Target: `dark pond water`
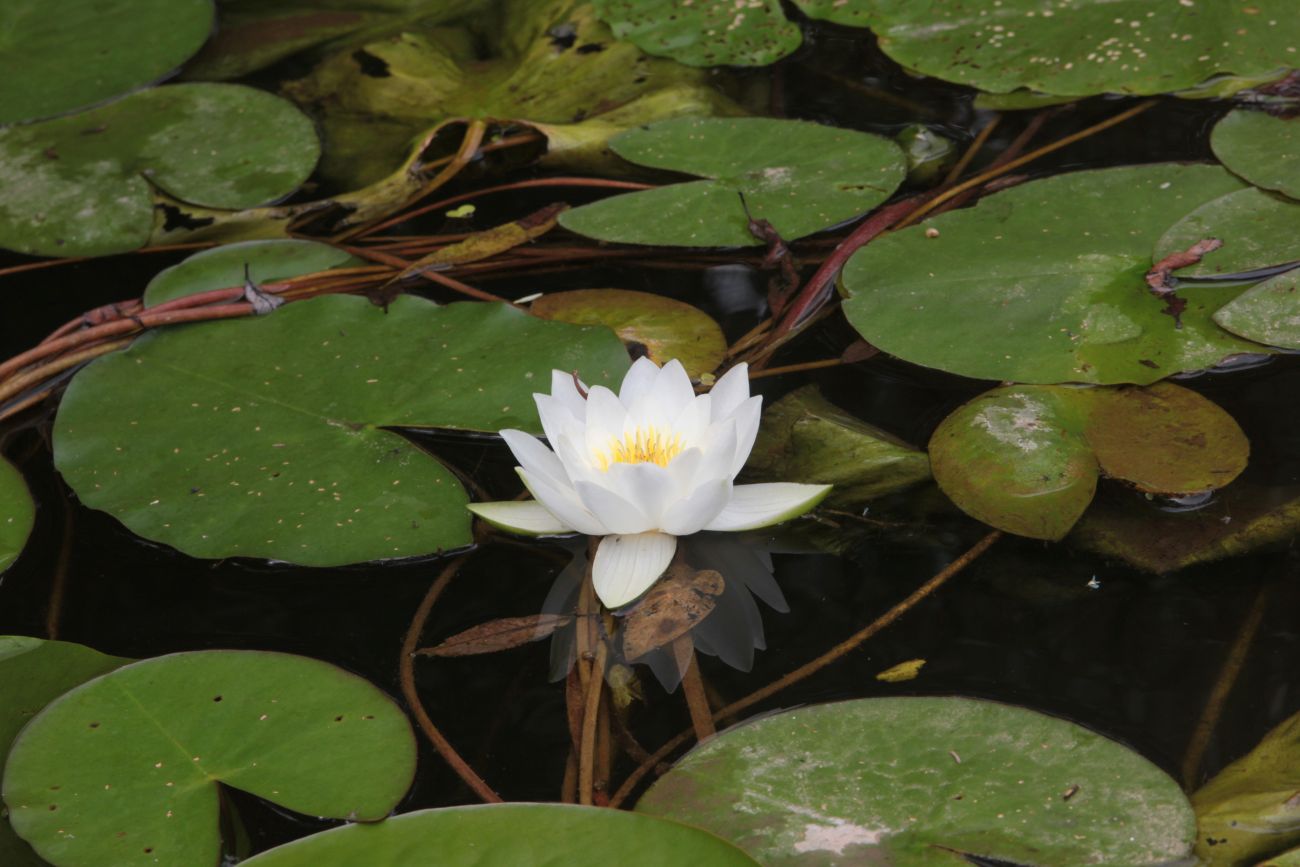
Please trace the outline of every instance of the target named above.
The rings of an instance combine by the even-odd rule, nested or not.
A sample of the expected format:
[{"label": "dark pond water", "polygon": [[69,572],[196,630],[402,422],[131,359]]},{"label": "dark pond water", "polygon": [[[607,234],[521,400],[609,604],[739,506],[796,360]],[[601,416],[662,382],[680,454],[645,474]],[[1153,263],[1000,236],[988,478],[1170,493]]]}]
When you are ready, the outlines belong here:
[{"label": "dark pond water", "polygon": [[[1178,777],[1185,748],[1229,646],[1261,593],[1267,594],[1262,625],[1205,756],[1202,778],[1251,747],[1267,729],[1296,710],[1300,646],[1293,615],[1300,603],[1295,552],[1270,551],[1158,577],[1060,545],[1005,538],[949,585],[846,659],[764,704],[760,710],[856,696],[948,693],[996,698],[1065,716],[1127,743]],[[307,654],[350,668],[396,694],[398,649],[414,610],[442,564],[436,560],[308,570],[250,561],[201,562],[135,538],[110,517],[79,506],[53,471],[48,444],[52,406],[25,412],[0,428],[2,451],[23,469],[40,504],[36,531],[26,554],[0,581],[0,633],[56,635],[113,654],[140,657],[198,648],[263,648]],[[838,527],[805,521],[783,532],[775,558],[775,573],[790,611],[763,610],[766,645],[747,674],[705,657],[703,675],[723,698],[734,699],[796,667],[875,618],[979,539],[987,528],[950,510],[934,510],[935,490],[924,488],[871,506],[868,523],[841,517]],[[417,678],[429,712],[466,757],[508,799],[557,799],[568,746],[562,688],[550,681],[546,642],[493,656],[418,662]],[[889,134],[920,119],[965,142],[977,120],[968,91],[910,79],[862,41],[824,28],[801,54],[779,67],[774,108],[791,116]],[[755,381],[769,402],[798,385],[816,380],[836,404],[918,445],[948,412],[989,384],[947,376],[884,357],[849,367]],[[138,295],[151,274],[182,257],[158,254],[75,264],[4,279],[0,354],[7,358],[87,308]],[[1300,483],[1300,437],[1293,413],[1300,395],[1300,362],[1283,357],[1261,368],[1206,375],[1184,383],[1223,405],[1244,427],[1253,447],[1249,476],[1267,487]],[[592,268],[483,282],[492,291],[512,296],[593,285],[643,289],[689,300],[719,318],[732,340],[760,321],[765,277],[742,264],[710,268]],[[558,559],[524,547],[492,546],[473,557],[435,608],[426,633],[427,644],[484,620],[538,612],[559,569]],[[1167,100],[1150,113],[1032,165],[1034,174],[1084,166],[1209,158],[1207,132],[1222,106]],[[507,495],[511,457],[493,439],[421,435],[419,441],[496,492]],[[681,696],[668,694],[642,669],[646,704],[633,709],[632,730],[651,748],[689,724]],[[471,801],[460,782],[429,752],[405,809]],[[257,850],[302,833],[309,824],[237,793]],[[1048,121],[1036,142],[1048,142],[1119,111],[1118,100],[1088,100]],[[853,335],[835,316],[782,357],[789,362],[837,355]],[[476,225],[488,226],[554,200],[548,195],[484,200]],[[900,684],[879,683],[877,672],[912,657],[929,660],[920,679]],[[1007,146],[1032,115],[1007,115],[988,152]],[[1103,484],[1103,499],[1136,496],[1116,485]],[[396,228],[401,233],[441,230],[436,222]]]}]

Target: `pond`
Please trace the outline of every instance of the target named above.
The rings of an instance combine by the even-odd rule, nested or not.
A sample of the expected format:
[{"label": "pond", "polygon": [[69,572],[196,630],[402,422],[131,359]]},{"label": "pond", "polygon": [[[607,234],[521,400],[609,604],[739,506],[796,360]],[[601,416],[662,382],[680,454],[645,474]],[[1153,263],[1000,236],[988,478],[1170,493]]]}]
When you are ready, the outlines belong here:
[{"label": "pond", "polygon": [[[9,69],[25,97],[0,112],[0,281],[7,288],[0,342],[0,755],[5,754],[0,862],[19,865],[543,864],[551,852],[575,864],[1016,864],[1300,864],[1297,528],[1300,524],[1300,292],[1300,87],[1293,66],[1300,25],[1286,0],[1193,4],[955,0],[951,3],[418,2],[148,3],[133,12],[65,0],[62,21],[17,20]],[[46,38],[65,59],[103,45],[94,76],[53,71],[26,48]]]}]

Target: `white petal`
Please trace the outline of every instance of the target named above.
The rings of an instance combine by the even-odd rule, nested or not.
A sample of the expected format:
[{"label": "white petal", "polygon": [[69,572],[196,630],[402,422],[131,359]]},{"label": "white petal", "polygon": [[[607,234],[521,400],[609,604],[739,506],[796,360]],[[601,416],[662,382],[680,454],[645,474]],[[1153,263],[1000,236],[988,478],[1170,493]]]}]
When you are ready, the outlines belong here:
[{"label": "white petal", "polygon": [[580,481],[575,484],[575,489],[584,506],[592,515],[597,516],[610,533],[625,534],[635,534],[657,529],[656,522],[652,522],[642,510],[621,494],[606,486],[607,480],[601,479],[597,481]]},{"label": "white petal", "polygon": [[707,441],[711,420],[711,398],[707,395],[701,395],[696,397],[689,403],[671,420],[670,427],[673,434],[680,436],[684,444],[688,446],[702,443]]},{"label": "white petal", "polygon": [[737,446],[735,419],[728,418],[722,422],[711,426],[708,439],[703,446],[704,460],[692,486],[719,478],[732,479],[734,475],[731,470]]},{"label": "white petal", "polygon": [[532,536],[562,535],[575,531],[563,523],[548,509],[535,499],[527,501],[507,501],[472,503],[467,506],[469,510],[493,526],[515,533]]},{"label": "white petal", "polygon": [[593,464],[593,457],[586,448],[584,435],[580,434],[578,436],[562,435],[552,444],[571,482],[575,484],[581,480],[591,480],[598,477],[602,471]]},{"label": "white petal", "polygon": [[651,528],[657,528],[663,515],[670,504],[680,496],[675,479],[668,469],[652,463],[639,463],[635,464],[619,463],[610,466],[604,480],[604,486],[616,492],[625,500],[635,505],[643,515]]},{"label": "white petal", "polygon": [[533,497],[554,514],[560,522],[582,533],[589,535],[604,535],[610,530],[583,506],[574,490],[566,486],[555,485],[543,477],[533,475],[522,469],[518,469],[517,473]]},{"label": "white petal", "polygon": [[759,427],[761,414],[761,396],[755,396],[743,402],[732,417],[736,420],[736,445],[731,467],[731,477],[734,478],[744,465],[752,450]]},{"label": "white petal", "polygon": [[674,503],[666,510],[658,528],[674,535],[689,535],[697,532],[716,519],[729,502],[732,487],[730,478],[710,480],[698,486],[689,496]]},{"label": "white petal", "polygon": [[507,429],[500,432],[519,464],[532,475],[541,476],[558,485],[566,485],[571,484],[560,460],[556,454],[531,435],[519,430]]},{"label": "white petal", "polygon": [[618,394],[619,399],[626,407],[630,407],[643,395],[649,391],[658,375],[659,367],[647,357],[643,357],[636,360],[625,376]]},{"label": "white petal", "polygon": [[686,497],[701,481],[701,473],[704,460],[704,452],[702,448],[694,447],[685,450],[673,459],[665,469],[673,480],[676,497]]},{"label": "white petal", "polygon": [[801,515],[811,509],[830,491],[833,486],[789,483],[765,483],[734,486],[730,500],[722,511],[703,529],[718,531],[737,531],[761,528]]},{"label": "white petal", "polygon": [[551,394],[575,416],[581,418],[585,412],[585,401],[578,389],[579,384],[585,392],[588,388],[579,380],[575,384],[575,373],[553,370]]},{"label": "white petal", "polygon": [[713,420],[717,421],[732,415],[735,411],[749,396],[748,366],[745,362],[731,368],[718,380],[710,391],[713,403]]},{"label": "white petal", "polygon": [[644,399],[648,402],[650,411],[657,415],[657,425],[667,425],[696,397],[688,375],[679,361],[673,359],[661,368],[654,383]]},{"label": "white petal", "polygon": [[574,416],[562,401],[549,395],[533,394],[543,429],[548,440],[553,444],[560,436],[582,431],[584,416]]},{"label": "white petal", "polygon": [[608,535],[600,541],[592,566],[593,586],[602,603],[609,608],[616,608],[631,602],[647,590],[665,571],[672,560],[677,541],[674,536],[656,532],[648,532],[632,535]]},{"label": "white petal", "polygon": [[585,423],[585,444],[588,451],[601,453],[608,452],[611,440],[623,441],[627,420],[627,411],[614,393],[603,386],[594,386],[589,392],[586,408]]}]

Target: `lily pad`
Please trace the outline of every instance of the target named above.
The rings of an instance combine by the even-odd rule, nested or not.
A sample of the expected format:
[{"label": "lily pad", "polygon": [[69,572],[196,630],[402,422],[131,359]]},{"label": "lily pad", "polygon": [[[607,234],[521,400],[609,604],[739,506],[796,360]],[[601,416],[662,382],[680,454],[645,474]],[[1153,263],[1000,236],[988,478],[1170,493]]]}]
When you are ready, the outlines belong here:
[{"label": "lily pad", "polygon": [[212,29],[214,14],[212,0],[6,0],[0,7],[0,81],[5,82],[5,98],[0,106],[0,125],[42,118],[81,109],[158,80],[171,73],[203,44]]},{"label": "lily pad", "polygon": [[1226,330],[1252,341],[1285,349],[1300,350],[1300,268],[1277,275],[1252,287],[1213,314],[1214,321]]},{"label": "lily pad", "polygon": [[1287,719],[1270,731],[1254,749],[1229,765],[1191,796],[1199,827],[1196,852],[1202,863],[1213,865],[1248,864],[1300,841],[1300,799],[1295,797],[1300,787],[1300,762],[1295,758],[1300,751],[1300,718],[1300,713]]},{"label": "lily pad", "polygon": [[287,84],[283,92],[319,117],[327,146],[321,172],[332,181],[349,189],[375,182],[398,166],[414,140],[439,122],[456,116],[547,123],[575,123],[593,118],[647,94],[679,84],[706,84],[705,73],[646,56],[629,43],[619,41],[595,17],[589,5],[577,0],[517,0],[503,17],[492,8],[475,26],[481,34],[463,26],[416,29],[332,55],[317,65],[307,77]]},{"label": "lily pad", "polygon": [[687,303],[645,292],[616,289],[584,289],[545,295],[533,302],[529,308],[532,313],[543,318],[583,325],[602,325],[610,328],[637,354],[644,354],[661,366],[674,358],[679,360],[693,380],[714,371],[722,361],[727,348],[727,342],[718,323],[701,310]]},{"label": "lily pad", "polygon": [[[132,661],[121,657],[108,656],[78,644],[16,636],[0,636],[0,694],[6,698],[0,708],[0,774],[13,740],[26,723],[51,701],[71,688]],[[0,862],[9,867],[33,867],[44,864],[12,830],[7,820],[0,820]]]},{"label": "lily pad", "polygon": [[146,335],[127,350],[98,359],[75,376],[61,403],[55,426],[55,463],[84,504],[111,513],[134,532],[197,557],[251,556],[321,566],[430,554],[471,542],[467,496],[456,478],[438,461],[389,428],[414,427],[485,431],[514,428],[540,432],[531,392],[545,389],[552,369],[579,370],[587,383],[611,384],[620,381],[629,361],[621,343],[607,330],[543,321],[505,305],[463,302],[440,307],[417,297],[400,296],[384,311],[360,297],[332,295],[286,305],[267,316],[190,326]]},{"label": "lily pad", "polygon": [[[1178,270],[1174,276],[1209,276],[1238,273],[1300,260],[1300,203],[1252,187],[1232,192],[1207,202],[1185,214],[1162,235],[1156,244],[1153,259],[1159,261],[1169,254],[1186,250],[1204,239],[1215,238],[1224,242],[1222,247],[1206,254],[1200,263]],[[1189,289],[1179,294],[1189,299],[1201,289]]]},{"label": "lily pad", "polygon": [[385,817],[406,793],[415,773],[416,743],[406,716],[390,698],[367,681],[321,661],[286,654],[251,651],[199,651],[173,654],[126,665],[69,691],[49,704],[18,736],[8,758],[3,789],[13,827],[43,858],[60,867],[217,864],[221,855],[218,782],[307,815],[373,821]]},{"label": "lily pad", "polygon": [[640,867],[695,864],[722,867],[756,867],[756,862],[735,847],[706,832],[683,824],[615,810],[555,804],[499,804],[416,811],[375,824],[353,824],[291,842],[242,862],[247,867],[407,867],[531,867],[543,864],[564,864],[573,867],[607,867],[612,864]]},{"label": "lily pad", "polygon": [[738,726],[690,752],[641,799],[636,811],[687,821],[732,841],[769,867],[863,863],[960,866],[971,855],[1026,865],[1100,864],[1157,865],[1189,855],[1196,829],[1190,807],[1175,782],[1148,761],[1119,744],[1072,723],[1017,707],[970,698],[868,698],[789,711]]},{"label": "lily pad", "polygon": [[185,296],[217,289],[243,286],[247,265],[249,278],[258,284],[361,262],[349,254],[327,244],[307,240],[285,239],[264,241],[250,241],[220,246],[194,254],[183,261],[160,272],[150,281],[144,293],[145,305],[152,306]]},{"label": "lily pad", "polygon": [[925,452],[906,445],[895,437],[848,414],[825,399],[815,385],[807,385],[785,396],[765,410],[754,447],[743,473],[746,481],[796,481],[834,485],[826,502],[840,506],[855,505],[913,486],[930,478],[930,461]]},{"label": "lily pad", "polygon": [[4,572],[17,558],[25,546],[34,523],[35,505],[22,474],[9,462],[0,457],[0,573]]},{"label": "lily pad", "polygon": [[1259,867],[1300,867],[1300,848],[1296,848],[1272,857],[1260,863]]},{"label": "lily pad", "polygon": [[1243,185],[1220,167],[1159,164],[1075,172],[1031,182],[983,198],[977,206],[949,213],[877,239],[853,255],[843,272],[844,310],[850,322],[872,344],[907,361],[971,377],[1032,383],[1150,383],[1178,372],[1209,367],[1236,353],[1265,351],[1224,331],[1211,320],[1212,314],[1243,290],[1212,285],[1187,293],[1180,328],[1143,281],[1157,238],[1182,214]]},{"label": "lily pad", "polygon": [[1211,134],[1211,145],[1216,157],[1231,171],[1258,187],[1282,193],[1294,199],[1300,199],[1300,120],[1279,118],[1259,111],[1233,110],[1216,124]]},{"label": "lily pad", "polygon": [[221,84],[181,84],[142,91],[96,109],[35,124],[0,128],[0,246],[28,254],[61,256],[110,254],[138,248],[148,241],[156,220],[151,186],[182,200],[214,208],[244,208],[277,199],[293,191],[310,175],[320,152],[312,122],[285,100],[253,88]]},{"label": "lily pad", "polygon": [[1077,388],[1053,386],[1018,386],[995,389],[962,406],[942,422],[929,441],[935,479],[947,495],[966,513],[994,527],[1033,538],[1055,540],[1064,537],[1091,502],[1100,474],[1121,479],[1148,493],[1181,494],[1213,490],[1232,482],[1246,466],[1250,445],[1236,422],[1219,407],[1191,390],[1161,382],[1148,388]]},{"label": "lily pad", "polygon": [[559,222],[571,231],[608,242],[695,247],[759,245],[763,242],[749,231],[746,207],[755,219],[767,219],[787,241],[800,238],[862,214],[887,199],[904,180],[908,164],[896,142],[870,134],[802,121],[758,118],[675,118],[618,135],[609,144],[618,155],[640,165],[702,176],[700,180],[614,196],[564,213]]}]

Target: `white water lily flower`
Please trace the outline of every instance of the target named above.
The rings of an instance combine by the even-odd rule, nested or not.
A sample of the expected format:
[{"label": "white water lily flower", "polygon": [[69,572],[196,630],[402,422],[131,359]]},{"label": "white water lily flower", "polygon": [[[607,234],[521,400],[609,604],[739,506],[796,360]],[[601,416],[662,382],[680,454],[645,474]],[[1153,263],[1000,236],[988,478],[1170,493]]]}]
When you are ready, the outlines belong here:
[{"label": "white water lily flower", "polygon": [[787,483],[736,485],[732,482],[750,454],[759,426],[761,397],[749,395],[747,365],[739,364],[720,378],[709,394],[697,396],[682,365],[674,359],[661,368],[645,357],[633,363],[617,395],[601,385],[587,389],[571,374],[553,370],[551,395],[534,394],[543,428],[553,451],[529,434],[516,430],[500,431],[520,465],[516,470],[535,500],[470,504],[471,511],[504,530],[531,535],[555,535],[576,532],[602,537],[592,567],[594,589],[606,607],[617,608],[637,598],[657,580],[673,559],[678,537],[702,531],[742,531],[768,526],[806,512],[824,497],[831,486]]}]

